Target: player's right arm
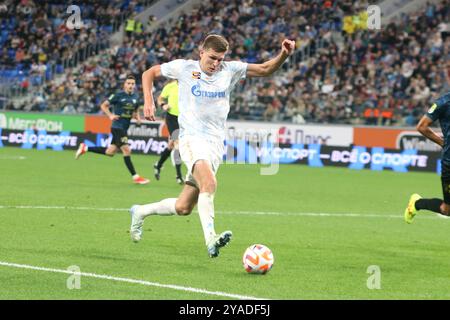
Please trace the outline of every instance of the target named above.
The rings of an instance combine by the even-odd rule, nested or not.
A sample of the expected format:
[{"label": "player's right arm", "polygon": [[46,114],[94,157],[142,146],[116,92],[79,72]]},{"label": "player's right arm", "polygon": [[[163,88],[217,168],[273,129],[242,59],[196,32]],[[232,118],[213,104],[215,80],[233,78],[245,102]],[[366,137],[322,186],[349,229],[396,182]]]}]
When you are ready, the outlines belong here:
[{"label": "player's right arm", "polygon": [[111,121],[114,121],[119,119],[120,118],[119,116],[114,114],[109,110],[110,104],[108,100],[105,100],[101,105],[100,107],[102,111],[106,114]]},{"label": "player's right arm", "polygon": [[146,120],[154,121],[155,119],[154,112],[155,114],[155,105],[153,95],[153,85],[154,79],[158,78],[162,76],[161,69],[160,65],[154,65],[149,69],[145,71],[142,75],[142,82],[144,101],[144,116]]},{"label": "player's right arm", "polygon": [[420,119],[420,120],[416,127],[417,130],[424,136],[437,144],[442,147],[444,146],[444,139],[440,136],[435,133],[430,127],[430,126],[433,122],[433,121],[429,116],[425,115]]}]

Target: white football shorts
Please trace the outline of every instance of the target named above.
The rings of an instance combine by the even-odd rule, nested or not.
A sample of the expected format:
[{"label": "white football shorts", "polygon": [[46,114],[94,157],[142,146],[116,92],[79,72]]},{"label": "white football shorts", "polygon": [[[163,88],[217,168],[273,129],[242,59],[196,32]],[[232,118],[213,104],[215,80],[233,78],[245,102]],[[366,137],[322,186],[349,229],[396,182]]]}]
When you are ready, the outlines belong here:
[{"label": "white football shorts", "polygon": [[195,163],[199,160],[207,160],[211,165],[214,175],[216,175],[224,154],[224,143],[221,141],[211,141],[203,138],[192,136],[184,136],[179,139],[179,150],[182,161],[184,162],[188,170],[185,181],[198,186],[192,174],[192,169]]}]

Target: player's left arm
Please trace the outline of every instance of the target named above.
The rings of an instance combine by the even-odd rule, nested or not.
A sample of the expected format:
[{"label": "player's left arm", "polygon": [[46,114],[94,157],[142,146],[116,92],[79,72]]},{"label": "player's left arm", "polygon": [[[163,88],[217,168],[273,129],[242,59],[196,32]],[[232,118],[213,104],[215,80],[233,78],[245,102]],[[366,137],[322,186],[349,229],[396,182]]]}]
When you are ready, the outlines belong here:
[{"label": "player's left arm", "polygon": [[295,41],[286,39],[282,43],[280,53],[274,58],[263,63],[259,64],[248,64],[247,69],[247,77],[264,77],[268,76],[272,74],[279,69],[282,64],[288,57],[290,55],[294,52],[295,48]]},{"label": "player's left arm", "polygon": [[437,144],[442,147],[444,146],[444,139],[440,136],[435,133],[430,127],[430,125],[434,122],[431,118],[426,115],[424,115],[420,120],[416,127],[417,130],[424,136]]}]

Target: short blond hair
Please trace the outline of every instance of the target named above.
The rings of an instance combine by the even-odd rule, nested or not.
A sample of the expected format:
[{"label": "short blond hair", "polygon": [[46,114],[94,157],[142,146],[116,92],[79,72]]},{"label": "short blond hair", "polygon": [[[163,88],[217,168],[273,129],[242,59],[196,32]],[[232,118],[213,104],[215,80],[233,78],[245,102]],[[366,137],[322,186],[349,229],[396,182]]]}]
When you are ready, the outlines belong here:
[{"label": "short blond hair", "polygon": [[229,43],[228,42],[223,36],[215,34],[209,34],[203,41],[201,47],[204,50],[212,49],[217,52],[221,53],[227,51],[229,47]]}]

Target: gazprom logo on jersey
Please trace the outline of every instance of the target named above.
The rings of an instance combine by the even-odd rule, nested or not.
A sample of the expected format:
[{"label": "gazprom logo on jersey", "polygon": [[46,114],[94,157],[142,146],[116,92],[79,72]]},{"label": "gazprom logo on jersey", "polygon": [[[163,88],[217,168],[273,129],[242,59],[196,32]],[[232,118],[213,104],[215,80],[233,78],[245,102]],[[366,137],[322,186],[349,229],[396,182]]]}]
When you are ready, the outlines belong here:
[{"label": "gazprom logo on jersey", "polygon": [[192,94],[197,97],[216,98],[225,98],[225,91],[217,92],[211,91],[207,91],[201,90],[200,84],[195,84],[191,89]]}]

